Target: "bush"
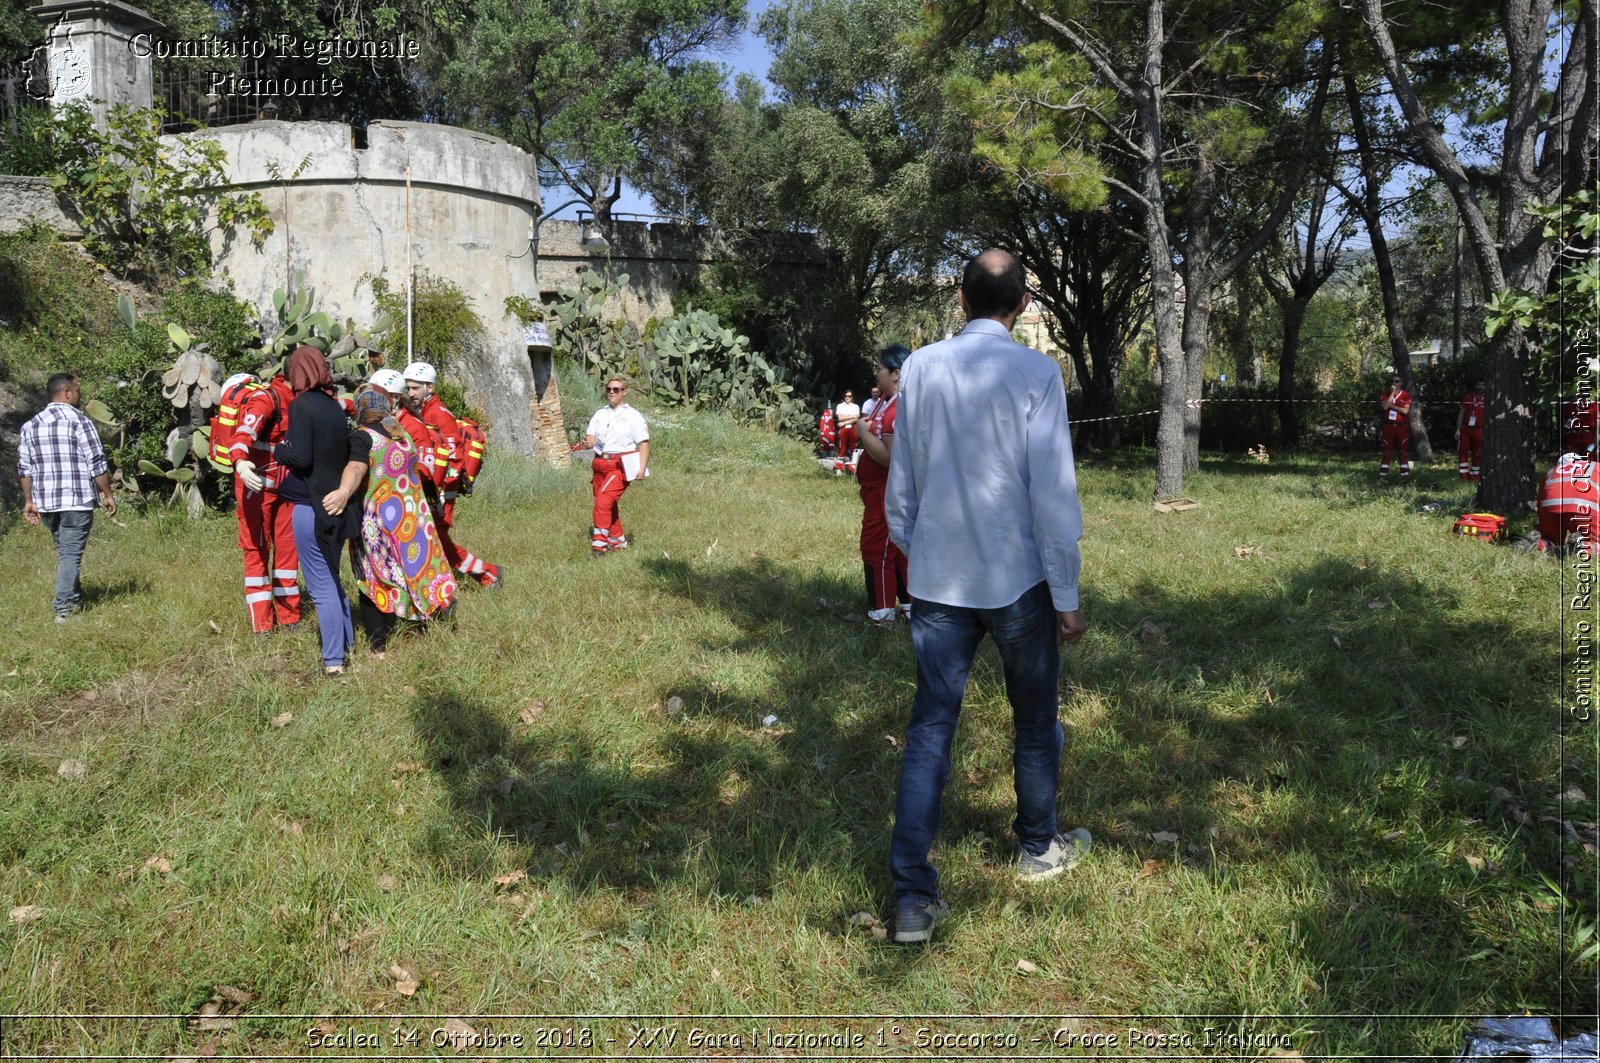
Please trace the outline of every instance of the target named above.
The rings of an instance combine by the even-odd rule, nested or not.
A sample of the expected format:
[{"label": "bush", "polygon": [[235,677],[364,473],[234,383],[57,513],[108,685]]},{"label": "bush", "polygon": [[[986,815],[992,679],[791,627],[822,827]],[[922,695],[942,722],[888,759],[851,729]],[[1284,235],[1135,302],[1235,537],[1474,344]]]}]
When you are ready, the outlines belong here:
[{"label": "bush", "polygon": [[106,132],[97,129],[86,107],[74,106],[51,112],[49,129],[39,129],[29,149],[48,162],[47,177],[81,219],[85,250],[122,276],[156,280],[176,275],[197,275],[209,271],[211,221],[224,230],[244,228],[258,247],[274,227],[267,210],[257,193],[222,192],[226,154],[216,140],[197,136],[175,141],[161,139],[163,112],[117,105],[108,113]]},{"label": "bush", "polygon": [[[428,361],[442,374],[463,355],[472,339],[483,332],[483,324],[463,289],[448,279],[420,269],[416,274],[412,299],[412,347],[418,360]],[[387,364],[403,370],[406,341],[407,302],[405,288],[393,286],[384,276],[368,277],[376,299],[379,320],[388,326],[375,332],[374,339],[387,357]]]}]

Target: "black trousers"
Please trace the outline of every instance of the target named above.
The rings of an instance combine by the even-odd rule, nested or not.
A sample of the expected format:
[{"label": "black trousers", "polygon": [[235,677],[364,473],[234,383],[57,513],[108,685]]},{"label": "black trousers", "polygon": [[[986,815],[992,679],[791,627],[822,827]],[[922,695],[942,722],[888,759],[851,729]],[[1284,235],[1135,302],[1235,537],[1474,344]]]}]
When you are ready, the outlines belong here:
[{"label": "black trousers", "polygon": [[379,609],[366,594],[360,594],[360,618],[371,652],[384,652],[389,637],[397,623],[396,617]]}]

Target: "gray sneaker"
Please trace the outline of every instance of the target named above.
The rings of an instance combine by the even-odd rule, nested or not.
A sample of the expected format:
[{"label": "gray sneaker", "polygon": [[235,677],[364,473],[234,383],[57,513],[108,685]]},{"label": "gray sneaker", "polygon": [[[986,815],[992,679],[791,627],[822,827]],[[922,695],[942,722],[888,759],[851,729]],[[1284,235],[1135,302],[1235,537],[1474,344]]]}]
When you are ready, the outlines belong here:
[{"label": "gray sneaker", "polygon": [[1090,850],[1092,843],[1090,831],[1080,827],[1065,833],[1057,833],[1043,854],[1031,854],[1018,847],[1018,872],[1020,878],[1030,881],[1040,880],[1056,876],[1077,864]]},{"label": "gray sneaker", "polygon": [[929,941],[936,925],[948,918],[950,911],[948,905],[940,899],[929,900],[913,896],[903,898],[899,901],[894,917],[894,931],[893,938],[896,943],[920,943]]}]

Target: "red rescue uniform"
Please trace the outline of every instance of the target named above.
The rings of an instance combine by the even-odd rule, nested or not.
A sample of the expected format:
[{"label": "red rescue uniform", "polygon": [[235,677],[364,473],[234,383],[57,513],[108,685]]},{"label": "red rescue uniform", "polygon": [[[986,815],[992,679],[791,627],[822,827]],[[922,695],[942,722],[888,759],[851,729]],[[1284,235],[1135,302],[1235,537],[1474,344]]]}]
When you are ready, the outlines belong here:
[{"label": "red rescue uniform", "polygon": [[[435,419],[442,421],[437,411],[442,411],[454,428],[455,419],[436,397],[430,397],[421,408],[422,418],[403,407],[398,419],[402,427],[411,437],[417,449],[419,462],[428,478],[425,483],[425,491],[434,510],[436,530],[448,563],[460,574],[472,577],[485,586],[492,586],[500,580],[500,568],[458,545],[452,538],[453,500],[442,502],[448,486],[451,482],[449,462],[450,447],[432,421],[426,421],[431,405],[436,408]],[[459,429],[455,435],[459,442]]]},{"label": "red rescue uniform", "polygon": [[229,453],[232,461],[249,460],[265,483],[262,492],[249,491],[236,475],[234,484],[240,549],[243,555],[245,601],[254,632],[269,633],[275,625],[297,624],[301,616],[297,553],[292,530],[293,504],[279,500],[277,488],[285,472],[270,450],[286,436],[289,405],[294,393],[280,373],[266,387],[251,391],[239,408],[239,421]]},{"label": "red rescue uniform", "polygon": [[[907,558],[890,539],[885,514],[885,497],[888,469],[866,452],[856,464],[856,474],[864,508],[860,544],[868,591],[869,609],[877,611],[894,607],[897,599],[908,604],[911,600],[907,588]],[[864,419],[868,433],[878,437],[892,439],[897,408],[897,395],[878,402],[869,417]]]},{"label": "red rescue uniform", "polygon": [[820,450],[829,451],[835,447],[836,439],[834,416],[831,409],[825,409],[820,418],[819,424]]},{"label": "red rescue uniform", "polygon": [[1557,464],[1546,477],[1539,493],[1538,510],[1538,524],[1541,537],[1554,547],[1563,546],[1570,535],[1577,533],[1592,550],[1600,544],[1600,466],[1594,461],[1575,453],[1562,454]]},{"label": "red rescue uniform", "polygon": [[1458,444],[1458,470],[1461,478],[1475,481],[1480,478],[1480,468],[1483,445],[1483,430],[1485,415],[1485,400],[1481,393],[1472,391],[1462,398],[1460,405]]},{"label": "red rescue uniform", "polygon": [[444,503],[444,518],[447,524],[453,524],[454,503],[458,493],[464,466],[464,445],[456,416],[433,394],[420,407],[420,418],[432,431],[436,437],[435,458],[436,467],[443,469],[444,474],[441,484],[441,497]]},{"label": "red rescue uniform", "polygon": [[1380,403],[1391,403],[1400,407],[1400,410],[1381,407],[1380,439],[1381,443],[1380,478],[1387,477],[1392,457],[1397,450],[1401,477],[1409,478],[1412,468],[1409,456],[1409,425],[1407,416],[1412,400],[1408,392],[1396,386],[1381,396]]},{"label": "red rescue uniform", "polygon": [[1592,452],[1600,425],[1600,404],[1588,398],[1580,397],[1568,400],[1563,406],[1562,415],[1563,437],[1562,446],[1565,453],[1584,455]]}]

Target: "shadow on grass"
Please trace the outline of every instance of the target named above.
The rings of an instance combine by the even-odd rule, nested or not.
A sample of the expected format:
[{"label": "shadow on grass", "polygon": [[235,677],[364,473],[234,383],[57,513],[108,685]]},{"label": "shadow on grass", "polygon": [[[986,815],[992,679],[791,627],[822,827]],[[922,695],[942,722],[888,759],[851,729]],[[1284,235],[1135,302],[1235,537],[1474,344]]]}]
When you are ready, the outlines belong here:
[{"label": "shadow on grass", "polygon": [[[1562,884],[1574,913],[1592,918],[1595,898],[1581,871],[1592,867],[1554,822],[1560,706],[1538,693],[1556,689],[1557,656],[1499,617],[1469,615],[1455,589],[1358,561],[1331,558],[1277,571],[1272,586],[1233,591],[1175,589],[1151,582],[1112,602],[1086,597],[1093,638],[1069,656],[1064,697],[1074,727],[1063,762],[1062,815],[1091,825],[1109,859],[1172,861],[1206,873],[1216,890],[1281,890],[1287,897],[1287,942],[1274,943],[1320,974],[1312,1011],[1477,1013],[1506,1005],[1551,1010],[1581,989],[1579,976],[1531,925],[1560,915],[1537,907],[1543,876]],[[881,632],[840,624],[839,613],[861,596],[850,580],[796,573],[762,560],[725,568],[663,558],[642,560],[641,573],[663,590],[723,615],[734,632],[703,649],[768,661],[773,679],[765,698],[731,694],[714,682],[662,683],[659,699],[683,698],[684,711],[635,765],[620,764],[592,734],[510,730],[479,706],[446,698],[418,698],[415,717],[464,826],[529,845],[528,872],[587,888],[644,889],[692,878],[731,898],[768,894],[797,868],[812,867],[866,889],[851,908],[888,902],[888,825],[914,668],[905,626]],[[979,832],[998,839],[984,851],[998,865],[1009,855],[1009,785],[1009,739],[981,734],[994,723],[967,712],[939,838],[942,853]],[[464,874],[481,874],[489,856],[461,843],[459,825],[434,850]],[[1199,993],[1203,1005],[1222,1014],[1260,1010],[1262,1003],[1221,985]],[[1000,673],[989,645],[973,675],[994,689]],[[816,925],[838,930],[843,912],[815,912]],[[956,893],[952,902],[981,910],[988,900]],[[888,954],[874,960],[891,973],[903,960]],[[1176,845],[1152,840],[1166,830],[1179,835]]]},{"label": "shadow on grass", "polygon": [[[1300,906],[1293,927],[1299,953],[1316,965],[1328,1010],[1413,1008],[1437,1012],[1482,1008],[1491,1001],[1550,1010],[1580,990],[1578,975],[1527,924],[1557,919],[1534,908],[1543,877],[1564,883],[1571,901],[1592,919],[1594,892],[1570,866],[1577,847],[1564,841],[1556,801],[1561,727],[1555,646],[1533,647],[1500,616],[1467,616],[1455,590],[1361,562],[1328,559],[1281,573],[1273,590],[1187,594],[1150,583],[1119,600],[1089,605],[1095,623],[1114,632],[1077,670],[1077,685],[1099,696],[1113,739],[1089,734],[1064,772],[1106,842],[1151,858],[1178,857],[1191,866],[1235,877],[1280,865],[1314,899]],[[1221,1011],[1246,1011],[1260,1003],[1224,996],[1214,1004]],[[1178,834],[1178,846],[1151,842],[1158,830]]]},{"label": "shadow on grass", "polygon": [[[862,712],[841,725],[815,703],[819,692],[841,690],[835,641],[855,635],[866,657],[904,632],[869,632],[838,617],[860,595],[845,581],[830,577],[797,578],[766,563],[745,571],[697,573],[685,563],[662,558],[641,563],[647,578],[729,613],[741,634],[706,651],[767,654],[782,662],[778,695],[765,701],[731,695],[711,684],[680,684],[659,690],[660,703],[681,697],[684,707],[676,724],[664,725],[646,764],[624,767],[589,734],[536,728],[515,732],[478,705],[443,696],[416,698],[413,717],[459,813],[492,834],[531,844],[530,875],[562,876],[582,887],[647,887],[694,873],[710,877],[712,889],[737,897],[771,894],[779,875],[810,864],[852,869],[883,862],[883,816],[895,753],[874,713]],[[472,861],[455,840],[437,850],[465,872]]]},{"label": "shadow on grass", "polygon": [[86,609],[106,605],[123,598],[141,597],[151,590],[151,582],[146,577],[128,577],[117,580],[104,582],[90,581],[85,583],[83,589],[83,605]]}]

